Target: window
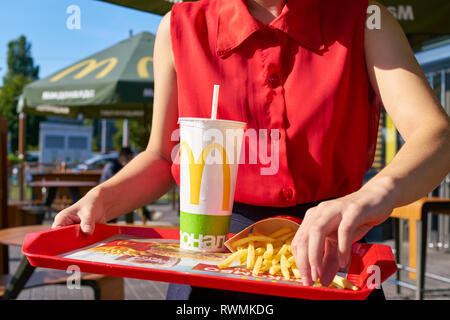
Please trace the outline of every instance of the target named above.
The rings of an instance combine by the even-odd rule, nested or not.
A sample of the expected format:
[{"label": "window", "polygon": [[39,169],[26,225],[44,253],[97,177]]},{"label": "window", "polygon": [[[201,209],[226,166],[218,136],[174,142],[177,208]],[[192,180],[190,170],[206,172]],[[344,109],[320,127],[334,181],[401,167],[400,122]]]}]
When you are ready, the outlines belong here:
[{"label": "window", "polygon": [[45,148],[54,148],[61,149],[65,148],[65,141],[64,136],[48,135],[46,135],[44,140]]},{"label": "window", "polygon": [[76,136],[70,136],[68,142],[68,148],[71,149],[87,149],[87,139],[86,137]]}]

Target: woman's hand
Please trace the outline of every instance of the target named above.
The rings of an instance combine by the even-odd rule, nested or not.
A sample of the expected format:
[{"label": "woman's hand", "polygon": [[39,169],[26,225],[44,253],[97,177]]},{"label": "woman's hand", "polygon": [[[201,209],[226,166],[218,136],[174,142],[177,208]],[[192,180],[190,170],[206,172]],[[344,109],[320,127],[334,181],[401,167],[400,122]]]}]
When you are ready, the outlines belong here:
[{"label": "woman's hand", "polygon": [[293,254],[304,285],[310,286],[319,278],[322,285],[328,286],[331,282],[339,268],[347,265],[350,256],[352,243],[362,238],[372,227],[381,223],[387,219],[394,208],[393,182],[386,177],[367,184],[358,191],[338,199],[322,202],[317,206],[308,210],[291,244]]},{"label": "woman's hand", "polygon": [[56,215],[53,222],[52,227],[53,228],[74,224],[80,224],[82,232],[89,234],[93,233],[96,223],[107,223],[106,210],[102,196],[98,188],[95,188],[90,191],[80,200],[71,206],[63,210]]}]

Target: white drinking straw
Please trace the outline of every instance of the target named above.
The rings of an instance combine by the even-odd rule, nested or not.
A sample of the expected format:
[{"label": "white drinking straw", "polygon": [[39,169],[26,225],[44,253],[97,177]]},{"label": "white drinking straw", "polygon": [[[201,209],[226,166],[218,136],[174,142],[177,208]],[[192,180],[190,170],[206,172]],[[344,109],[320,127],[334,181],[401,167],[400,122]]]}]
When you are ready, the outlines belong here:
[{"label": "white drinking straw", "polygon": [[220,85],[214,85],[214,88],[212,106],[211,119],[214,120],[216,119],[217,115],[218,101],[219,91]]}]

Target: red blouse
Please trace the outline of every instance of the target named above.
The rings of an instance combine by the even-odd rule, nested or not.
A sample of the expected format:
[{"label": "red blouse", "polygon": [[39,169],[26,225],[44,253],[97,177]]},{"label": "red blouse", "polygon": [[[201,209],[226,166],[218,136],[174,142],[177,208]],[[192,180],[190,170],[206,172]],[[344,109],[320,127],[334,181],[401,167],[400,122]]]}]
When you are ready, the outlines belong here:
[{"label": "red blouse", "polygon": [[[266,26],[251,16],[243,0],[202,0],[175,4],[171,13],[171,36],[177,76],[179,117],[210,118],[213,84],[221,84],[217,118],[247,122],[247,129],[262,130],[258,137],[258,148],[250,142],[250,135],[246,136],[242,151],[246,159],[239,167],[234,201],[255,205],[283,207],[346,195],[360,188],[366,171],[371,167],[375,151],[380,108],[368,79],[364,51],[364,33],[368,0],[289,0],[278,17]],[[267,164],[267,158],[258,156],[255,164],[253,155],[264,145],[269,151],[278,138],[279,155]],[[173,163],[171,172],[179,183],[179,166]]]}]

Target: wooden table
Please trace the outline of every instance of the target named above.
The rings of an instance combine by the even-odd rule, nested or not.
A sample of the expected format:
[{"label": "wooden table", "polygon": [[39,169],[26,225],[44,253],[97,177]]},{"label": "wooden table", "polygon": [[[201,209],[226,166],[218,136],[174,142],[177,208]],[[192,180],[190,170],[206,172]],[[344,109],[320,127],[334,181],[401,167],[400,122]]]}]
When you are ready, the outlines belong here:
[{"label": "wooden table", "polygon": [[[420,300],[423,299],[424,291],[426,261],[427,239],[427,225],[428,221],[427,216],[429,213],[450,214],[450,199],[446,198],[432,197],[424,197],[413,203],[403,207],[397,208],[393,211],[390,217],[393,218],[394,225],[396,257],[397,263],[400,263],[402,238],[398,219],[407,219],[409,227],[409,267],[416,270],[416,272],[411,272],[410,277],[416,280],[416,298]],[[397,272],[397,280],[400,281],[400,269]],[[399,292],[399,285],[397,289]]]},{"label": "wooden table", "polygon": [[45,188],[48,190],[45,201],[46,206],[50,207],[54,200],[55,199],[58,188],[67,188],[71,197],[73,203],[77,202],[81,197],[80,188],[90,188],[95,187],[98,183],[91,181],[80,181],[72,180],[68,181],[54,180],[42,180],[40,181],[34,181],[29,183],[29,186],[36,188]]},{"label": "wooden table", "polygon": [[[6,275],[0,276],[0,280],[7,280],[2,282],[7,282],[6,287],[3,293],[2,300],[12,299],[16,299],[20,292],[27,286],[32,287],[51,284],[65,284],[68,276],[63,270],[56,270],[50,269],[40,273],[34,273],[36,268],[30,265],[27,258],[24,255],[14,275]],[[94,291],[94,298],[105,300],[119,300],[124,298],[124,287],[123,278],[100,275],[92,274],[84,274],[81,278],[81,285],[86,285],[91,287]],[[0,230],[0,245],[9,246],[15,246],[22,247],[26,234],[40,231],[47,230],[52,226],[48,225],[34,225],[32,226],[26,226],[3,229]]]},{"label": "wooden table", "polygon": [[[88,170],[84,171],[66,170],[52,170],[54,171],[39,173],[33,173],[32,178],[33,182],[42,181],[51,181],[55,180],[60,181],[87,181],[94,182],[98,184],[100,181],[102,170]],[[33,199],[42,199],[41,188],[33,188]],[[70,197],[67,188],[61,188],[59,194],[62,197]],[[82,196],[89,191],[91,187],[79,187]]]}]

